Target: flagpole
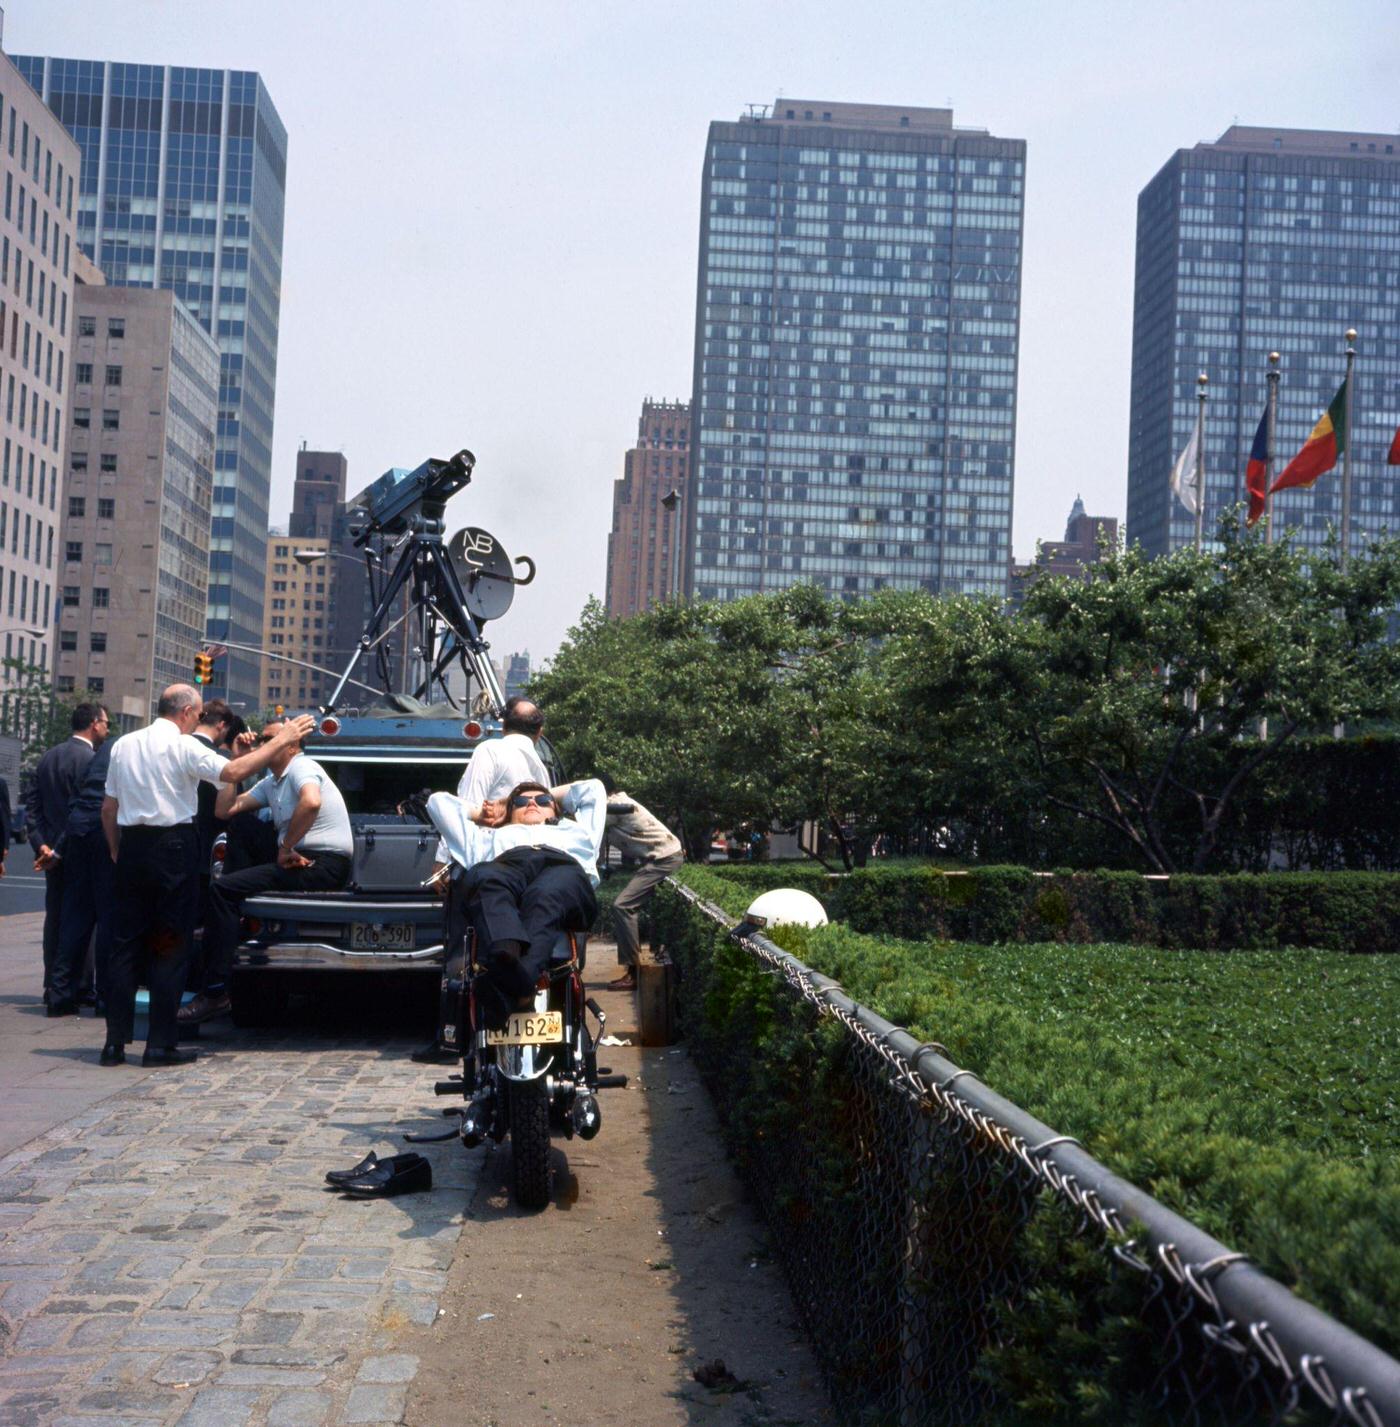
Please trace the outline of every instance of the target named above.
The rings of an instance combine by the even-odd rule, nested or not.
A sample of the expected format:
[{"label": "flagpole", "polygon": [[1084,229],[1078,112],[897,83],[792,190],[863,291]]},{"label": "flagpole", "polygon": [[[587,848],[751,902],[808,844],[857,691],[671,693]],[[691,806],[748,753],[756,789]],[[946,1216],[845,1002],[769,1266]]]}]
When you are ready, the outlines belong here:
[{"label": "flagpole", "polygon": [[1353,406],[1353,375],[1357,329],[1351,328],[1346,331],[1345,424],[1345,448],[1343,454],[1340,564],[1343,571],[1347,569],[1350,547],[1351,503],[1351,476],[1353,436],[1352,410]]},{"label": "flagpole", "polygon": [[1266,376],[1268,393],[1267,402],[1267,441],[1264,519],[1266,544],[1273,544],[1273,498],[1269,491],[1273,481],[1276,438],[1277,408],[1280,374],[1279,366],[1281,354],[1277,351],[1271,351],[1268,356],[1269,368]]},{"label": "flagpole", "polygon": [[1195,476],[1196,498],[1195,527],[1195,548],[1198,554],[1202,550],[1205,506],[1204,461],[1204,432],[1208,377],[1203,371],[1198,377],[1198,411],[1196,433],[1196,467]]}]

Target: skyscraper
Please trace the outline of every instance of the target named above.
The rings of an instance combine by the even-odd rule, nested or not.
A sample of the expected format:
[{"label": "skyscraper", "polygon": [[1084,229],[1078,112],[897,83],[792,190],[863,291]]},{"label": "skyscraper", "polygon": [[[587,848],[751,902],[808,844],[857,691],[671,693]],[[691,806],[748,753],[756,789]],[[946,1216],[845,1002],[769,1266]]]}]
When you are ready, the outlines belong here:
[{"label": "skyscraper", "polygon": [[[19,56],[14,62],[77,141],[82,152],[77,239],[112,285],[170,288],[221,346],[207,616],[208,638],[256,646],[261,638],[280,292],[286,133],[260,76],[250,72]],[[258,656],[233,650],[216,664],[214,691],[254,708],[259,692]]]},{"label": "skyscraper", "polygon": [[311,451],[303,444],[296,457],[293,506],[288,532],[291,537],[331,538],[333,532],[336,507],[345,503],[348,467],[345,455],[335,451]]},{"label": "skyscraper", "polygon": [[[77,148],[4,54],[0,54],[0,187],[3,191],[0,230],[0,558],[0,655],[17,663],[0,671],[1,687],[46,675],[51,665],[56,542],[61,515],[60,488],[66,462],[69,352],[75,232]],[[11,723],[9,698],[0,698],[0,710],[7,732],[29,732]]]},{"label": "skyscraper", "polygon": [[[1216,141],[1177,151],[1139,195],[1131,397],[1127,537],[1155,556],[1193,541],[1194,519],[1172,496],[1168,482],[1172,464],[1189,440],[1197,415],[1196,378],[1207,373],[1205,535],[1212,537],[1220,510],[1241,499],[1249,449],[1266,401],[1267,354],[1281,352],[1275,471],[1295,454],[1345,376],[1345,332],[1352,326],[1360,333],[1353,410],[1353,547],[1359,533],[1400,528],[1394,472],[1385,467],[1386,449],[1400,419],[1400,138],[1390,135],[1233,126]],[[1276,498],[1273,516],[1314,547],[1324,541],[1328,522],[1340,524],[1340,477],[1323,475],[1311,491],[1291,490]]]},{"label": "skyscraper", "polygon": [[665,506],[664,501],[673,489],[682,494],[686,489],[689,446],[690,403],[647,400],[643,403],[636,446],[626,453],[623,476],[614,483],[612,529],[609,536],[606,581],[606,609],[611,616],[621,619],[644,611],[671,594],[673,529],[684,519],[684,510]]},{"label": "skyscraper", "polygon": [[1025,142],[954,126],[952,110],[781,100],[772,108],[711,125],[704,164],[692,409],[693,429],[685,586],[696,597],[725,599],[807,580],[844,596],[889,586],[1004,594],[1007,585],[1012,508]]},{"label": "skyscraper", "polygon": [[216,344],[172,293],[85,284],[81,257],[75,299],[68,472],[63,507],[58,653],[54,665],[55,690],[61,694],[91,691],[102,696],[113,717],[114,730],[145,726],[164,687],[191,678],[194,656],[204,641],[214,443],[220,357]]}]

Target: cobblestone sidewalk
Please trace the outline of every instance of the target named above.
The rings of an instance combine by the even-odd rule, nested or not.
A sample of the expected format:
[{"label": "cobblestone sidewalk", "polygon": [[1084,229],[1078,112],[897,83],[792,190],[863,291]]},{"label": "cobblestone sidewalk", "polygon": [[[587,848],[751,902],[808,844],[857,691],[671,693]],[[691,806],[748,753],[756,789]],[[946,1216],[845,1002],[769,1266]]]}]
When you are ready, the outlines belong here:
[{"label": "cobblestone sidewalk", "polygon": [[431,1095],[432,1069],[408,1061],[409,1041],[352,1049],[314,1049],[245,1034],[236,1049],[208,1056],[190,1068],[153,1074],[0,1158],[0,1420],[12,1427],[111,1427],[118,1423],[217,1427],[399,1421],[418,1359],[395,1350],[404,1332],[434,1320],[480,1159],[464,1156],[454,1142],[420,1147],[433,1162],[434,1192],[384,1201],[346,1199],[322,1186],[323,1171],[402,1148],[392,1131],[439,1128]]}]

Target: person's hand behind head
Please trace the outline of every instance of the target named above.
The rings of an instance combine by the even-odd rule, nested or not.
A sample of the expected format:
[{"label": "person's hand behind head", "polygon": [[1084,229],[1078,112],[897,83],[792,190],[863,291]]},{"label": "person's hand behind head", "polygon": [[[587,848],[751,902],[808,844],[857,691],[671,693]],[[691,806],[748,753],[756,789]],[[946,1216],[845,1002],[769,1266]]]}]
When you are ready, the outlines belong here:
[{"label": "person's hand behind head", "polygon": [[278,731],[275,741],[283,744],[292,743],[299,743],[315,729],[316,721],[311,715],[300,715],[286,720]]}]

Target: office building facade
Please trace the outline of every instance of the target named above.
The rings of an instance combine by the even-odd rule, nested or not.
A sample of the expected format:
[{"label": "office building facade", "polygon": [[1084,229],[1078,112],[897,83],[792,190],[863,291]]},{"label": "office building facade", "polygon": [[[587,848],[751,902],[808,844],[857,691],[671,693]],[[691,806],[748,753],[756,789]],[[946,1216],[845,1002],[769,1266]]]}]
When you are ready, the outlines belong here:
[{"label": "office building facade", "polygon": [[125,731],[148,723],[162,688],[191,679],[194,655],[204,643],[214,452],[220,364],[219,347],[170,292],[80,284],[76,286],[68,467],[63,504],[55,691],[62,695],[88,690],[104,699],[117,727]]},{"label": "office building facade", "polygon": [[336,507],[345,504],[348,467],[345,456],[340,452],[308,450],[305,444],[297,451],[292,511],[288,531],[292,537],[332,538],[334,530]]},{"label": "office building facade", "polygon": [[[1359,331],[1353,407],[1353,546],[1363,533],[1400,528],[1393,470],[1385,468],[1386,449],[1400,419],[1400,138],[1390,135],[1233,126],[1216,141],[1177,151],[1141,193],[1138,201],[1127,524],[1127,538],[1155,556],[1194,542],[1194,519],[1170,493],[1169,474],[1197,422],[1197,376],[1207,374],[1205,535],[1212,538],[1220,512],[1244,498],[1244,474],[1253,437],[1266,402],[1268,353],[1281,353],[1275,472],[1297,452],[1344,378],[1347,328]],[[1307,546],[1319,546],[1341,517],[1341,485],[1339,473],[1322,476],[1313,489],[1284,492],[1275,502],[1275,525],[1290,528]]]},{"label": "office building facade", "polygon": [[[684,497],[688,483],[690,403],[647,400],[643,402],[636,445],[624,455],[624,475],[614,482],[612,524],[609,536],[605,602],[608,614],[618,619],[635,615],[666,599],[672,593],[674,541],[684,517]],[[673,490],[678,499],[669,507],[663,503]]]},{"label": "office building facade", "polygon": [[[209,640],[255,645],[262,632],[281,273],[286,132],[260,76],[250,72],[19,56],[17,66],[77,141],[81,152],[77,239],[113,284],[171,290],[219,344],[222,353],[206,629]],[[259,691],[259,657],[234,648],[215,665],[214,692],[251,707]]]},{"label": "office building facade", "polygon": [[263,647],[269,652],[262,660],[262,686],[260,706],[267,711],[281,704],[295,712],[306,712],[323,704],[335,682],[326,672],[330,640],[331,576],[330,537],[295,536],[273,531],[269,535]]},{"label": "office building facade", "polygon": [[892,586],[1004,594],[1010,562],[1025,143],[955,126],[951,110],[780,100],[773,108],[710,126],[703,177],[685,585],[694,597],[726,599],[810,580],[844,597]]},{"label": "office building facade", "polygon": [[53,618],[63,477],[67,452],[73,263],[77,254],[78,148],[7,57],[0,52],[0,342],[0,631],[0,652],[14,664],[0,669],[0,691],[26,679],[46,677],[51,667]]}]

